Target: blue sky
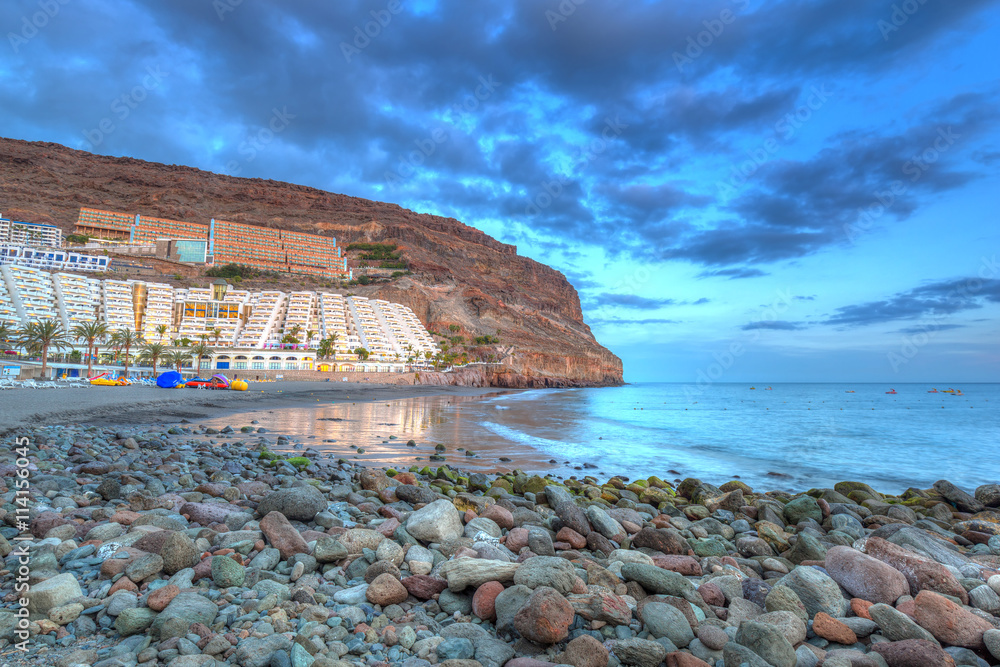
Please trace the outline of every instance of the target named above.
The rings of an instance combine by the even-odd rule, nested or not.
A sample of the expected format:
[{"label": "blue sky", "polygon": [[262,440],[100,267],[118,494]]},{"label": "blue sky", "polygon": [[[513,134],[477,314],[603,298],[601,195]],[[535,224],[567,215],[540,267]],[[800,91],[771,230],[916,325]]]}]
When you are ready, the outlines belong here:
[{"label": "blue sky", "polygon": [[564,272],[580,292],[586,318],[598,339],[624,359],[627,381],[995,381],[1000,374],[1000,235],[997,168],[1000,163],[1000,2],[984,0],[820,0],[760,3],[753,0],[678,2],[568,0],[477,3],[446,1],[173,0],[167,3],[120,0],[13,0],[0,4],[0,135],[244,176],[290,181],[460,219]]}]

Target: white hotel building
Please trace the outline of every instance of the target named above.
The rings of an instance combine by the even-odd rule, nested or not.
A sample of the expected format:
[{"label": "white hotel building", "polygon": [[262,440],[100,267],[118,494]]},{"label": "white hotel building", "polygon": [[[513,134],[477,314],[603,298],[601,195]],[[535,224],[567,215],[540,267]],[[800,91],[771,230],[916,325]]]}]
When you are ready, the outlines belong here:
[{"label": "white hotel building", "polygon": [[[328,293],[234,290],[220,279],[209,288],[175,288],[166,284],[133,280],[99,280],[69,273],[50,274],[39,270],[12,265],[0,267],[0,320],[19,327],[33,320],[57,318],[67,329],[84,322],[103,321],[111,331],[124,328],[141,333],[146,341],[174,344],[185,339],[196,345],[204,335],[213,351],[210,368],[254,371],[302,370],[378,372],[388,370],[402,371],[408,363],[422,361],[426,352],[436,353],[438,349],[425,327],[408,307],[382,300]],[[317,360],[316,353],[321,340],[334,336],[336,353],[331,360]],[[371,356],[362,363],[353,351],[362,346]],[[163,335],[157,331],[162,325],[167,329]]]}]

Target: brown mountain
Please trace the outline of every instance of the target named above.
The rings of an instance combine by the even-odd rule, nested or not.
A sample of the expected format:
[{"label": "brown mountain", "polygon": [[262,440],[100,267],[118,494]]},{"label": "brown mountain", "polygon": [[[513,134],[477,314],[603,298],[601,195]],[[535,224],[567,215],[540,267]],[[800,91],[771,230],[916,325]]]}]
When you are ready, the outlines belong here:
[{"label": "brown mountain", "polygon": [[464,337],[498,333],[503,344],[515,346],[512,365],[501,374],[489,373],[488,382],[504,386],[575,386],[621,384],[622,361],[597,342],[583,318],[578,294],[562,273],[516,253],[516,249],[454,219],[416,213],[393,204],[377,202],[278,181],[230,177],[187,167],[100,156],[54,144],[0,138],[0,209],[7,218],[55,224],[70,232],[83,206],[205,223],[212,217],[286,229],[332,234],[342,241],[385,241],[397,243],[413,274],[389,283],[350,289],[355,293],[407,304],[433,330],[446,330],[449,324],[461,325]]}]

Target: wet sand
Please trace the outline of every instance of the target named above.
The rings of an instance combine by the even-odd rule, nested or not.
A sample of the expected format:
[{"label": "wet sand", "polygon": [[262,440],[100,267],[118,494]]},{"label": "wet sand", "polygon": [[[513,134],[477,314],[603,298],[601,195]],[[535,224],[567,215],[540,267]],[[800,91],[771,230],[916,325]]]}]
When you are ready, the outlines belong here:
[{"label": "wet sand", "polygon": [[364,402],[428,396],[476,396],[495,393],[496,389],[441,386],[409,386],[374,384],[300,382],[251,383],[248,391],[244,392],[197,389],[165,389],[141,386],[113,387],[61,387],[45,389],[9,389],[0,391],[0,434],[9,432],[25,425],[38,425],[81,423],[97,425],[169,423],[202,420],[255,409],[276,409],[339,402]]}]

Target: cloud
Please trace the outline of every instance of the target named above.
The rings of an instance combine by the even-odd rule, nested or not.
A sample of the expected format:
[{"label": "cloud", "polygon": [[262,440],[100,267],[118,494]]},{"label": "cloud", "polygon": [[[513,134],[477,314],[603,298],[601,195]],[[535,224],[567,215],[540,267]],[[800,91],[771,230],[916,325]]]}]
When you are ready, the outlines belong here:
[{"label": "cloud", "polygon": [[1000,303],[1000,279],[965,278],[939,281],[898,293],[886,299],[845,306],[836,309],[835,314],[826,320],[824,324],[852,327],[919,318],[940,318],[983,307],[984,302]]},{"label": "cloud", "polygon": [[619,294],[604,292],[596,296],[594,299],[596,306],[616,306],[625,308],[642,309],[654,309],[675,304],[677,302],[673,299],[659,299],[649,298],[631,294]]},{"label": "cloud", "polygon": [[805,327],[798,323],[785,321],[756,321],[744,325],[740,327],[742,331],[759,330],[776,330],[791,331],[800,330]]},{"label": "cloud", "polygon": [[897,330],[897,333],[908,334],[918,334],[943,331],[957,329],[967,327],[963,324],[941,324],[929,323],[924,325],[917,325],[909,327],[905,327]]},{"label": "cloud", "polygon": [[642,325],[665,324],[680,324],[684,321],[678,320],[656,318],[636,319],[614,318],[599,318],[591,321],[591,326],[611,326]]},{"label": "cloud", "polygon": [[736,267],[734,268],[703,271],[697,275],[698,278],[713,277],[726,277],[731,280],[766,276],[771,274],[760,269],[743,267]]}]

